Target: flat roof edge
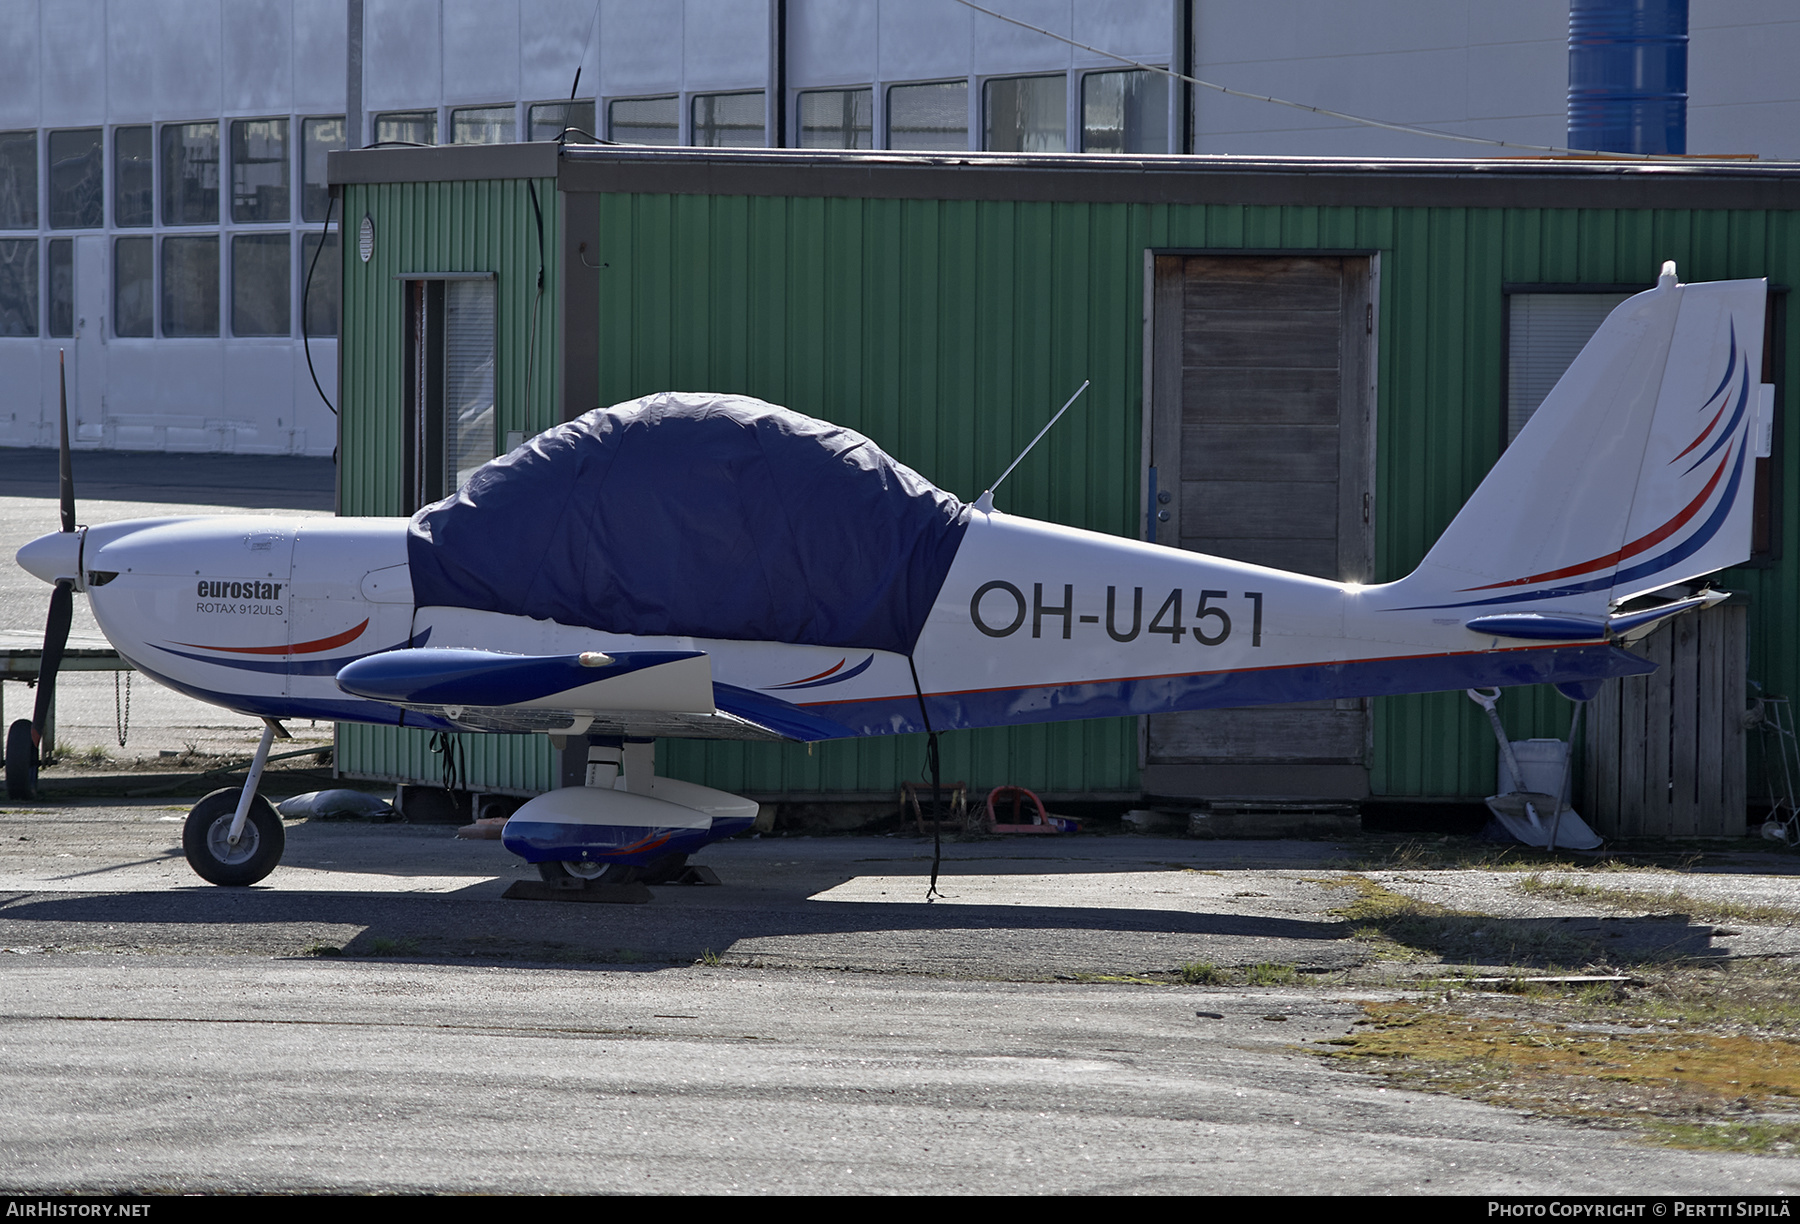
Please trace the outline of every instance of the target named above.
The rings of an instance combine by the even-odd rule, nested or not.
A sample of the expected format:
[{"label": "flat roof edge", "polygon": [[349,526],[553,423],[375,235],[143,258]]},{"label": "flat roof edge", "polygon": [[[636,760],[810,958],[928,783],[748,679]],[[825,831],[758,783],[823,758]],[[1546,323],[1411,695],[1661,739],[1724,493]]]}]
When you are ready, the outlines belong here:
[{"label": "flat roof edge", "polygon": [[558,170],[558,147],[553,141],[491,145],[410,146],[394,144],[356,150],[333,151],[327,157],[327,182],[333,185],[457,181],[556,177]]},{"label": "flat roof edge", "polygon": [[587,193],[781,196],[1053,202],[1356,206],[1800,209],[1800,163],[1538,159],[1477,160],[1068,155],[735,150],[543,144],[387,147],[330,154],[327,177],[332,184],[425,182],[555,176],[560,191]]}]

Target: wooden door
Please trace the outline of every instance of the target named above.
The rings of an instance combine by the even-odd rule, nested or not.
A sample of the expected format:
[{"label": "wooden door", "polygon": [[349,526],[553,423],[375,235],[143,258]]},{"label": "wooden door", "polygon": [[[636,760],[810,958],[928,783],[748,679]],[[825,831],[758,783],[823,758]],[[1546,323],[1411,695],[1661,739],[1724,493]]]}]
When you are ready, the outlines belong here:
[{"label": "wooden door", "polygon": [[[1150,459],[1158,497],[1149,518],[1158,543],[1323,577],[1362,582],[1372,578],[1373,258],[1198,255],[1155,257],[1151,331]],[[1150,717],[1144,721],[1143,786],[1148,793],[1187,797],[1358,798],[1367,794],[1368,712],[1364,698]]]}]

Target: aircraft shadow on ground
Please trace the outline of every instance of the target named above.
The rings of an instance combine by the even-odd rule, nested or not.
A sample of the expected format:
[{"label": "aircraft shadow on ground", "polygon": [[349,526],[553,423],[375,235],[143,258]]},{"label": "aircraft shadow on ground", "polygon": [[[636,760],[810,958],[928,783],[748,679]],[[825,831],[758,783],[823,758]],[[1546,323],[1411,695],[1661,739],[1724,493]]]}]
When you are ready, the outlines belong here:
[{"label": "aircraft shadow on ground", "polygon": [[[1675,914],[1638,918],[1495,918],[1464,916],[1386,922],[1122,908],[955,904],[775,901],[766,906],[683,904],[605,905],[509,900],[453,894],[302,893],[265,890],[194,889],[179,892],[0,897],[0,942],[96,947],[175,946],[221,951],[231,928],[261,931],[261,948],[271,927],[294,926],[298,953],[305,929],[357,927],[342,954],[571,963],[689,962],[707,955],[758,955],[761,942],[869,936],[872,943],[897,938],[929,953],[934,933],[954,942],[984,931],[1014,946],[1040,939],[1047,950],[1071,936],[1115,936],[1141,951],[1143,937],[1189,936],[1219,964],[1237,963],[1216,940],[1244,940],[1242,963],[1274,959],[1307,960],[1332,950],[1351,951],[1388,939],[1426,959],[1481,966],[1568,968],[1723,960],[1727,954],[1713,943],[1714,928]],[[1158,947],[1178,963],[1198,952]]]}]

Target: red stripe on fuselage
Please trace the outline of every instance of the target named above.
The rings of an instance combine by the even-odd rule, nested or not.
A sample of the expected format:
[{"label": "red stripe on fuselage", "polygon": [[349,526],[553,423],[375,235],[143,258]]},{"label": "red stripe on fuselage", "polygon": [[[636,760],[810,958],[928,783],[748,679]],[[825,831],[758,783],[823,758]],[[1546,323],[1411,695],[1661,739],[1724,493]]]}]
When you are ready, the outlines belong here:
[{"label": "red stripe on fuselage", "polygon": [[358,638],[370,622],[366,619],[357,626],[340,634],[310,642],[281,645],[248,647],[230,647],[180,642],[175,644],[202,649],[244,654],[285,655],[320,652],[342,646]]},{"label": "red stripe on fuselage", "polygon": [[783,688],[818,680],[830,676],[842,668],[847,660],[841,658],[838,663],[830,668],[815,675],[774,687]]}]

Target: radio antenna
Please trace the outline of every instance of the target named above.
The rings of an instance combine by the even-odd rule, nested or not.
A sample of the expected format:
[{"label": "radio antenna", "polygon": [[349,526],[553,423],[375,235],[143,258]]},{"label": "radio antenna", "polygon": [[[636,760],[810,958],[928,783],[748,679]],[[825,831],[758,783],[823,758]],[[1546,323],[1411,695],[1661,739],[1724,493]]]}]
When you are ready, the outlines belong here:
[{"label": "radio antenna", "polygon": [[1009,475],[1068,410],[1090,385],[1091,380],[1084,380],[1071,397],[987,490],[983,492],[974,504],[977,510],[985,513],[993,510],[993,494]]}]

